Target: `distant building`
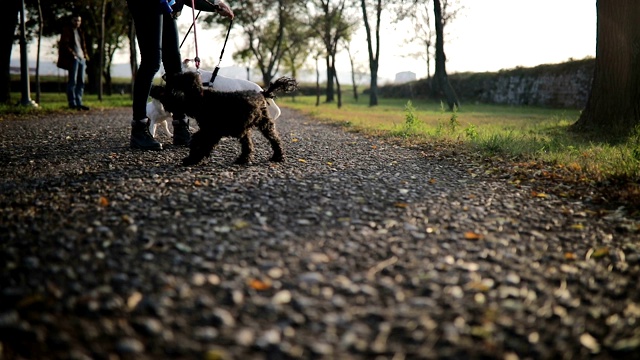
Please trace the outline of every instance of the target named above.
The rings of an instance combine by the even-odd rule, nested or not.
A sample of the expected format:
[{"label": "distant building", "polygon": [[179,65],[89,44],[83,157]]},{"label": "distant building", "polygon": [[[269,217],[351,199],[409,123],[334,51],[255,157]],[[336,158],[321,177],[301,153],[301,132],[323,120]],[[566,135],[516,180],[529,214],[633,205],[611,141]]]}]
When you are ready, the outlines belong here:
[{"label": "distant building", "polygon": [[416,73],[409,71],[406,71],[402,72],[396,73],[395,78],[395,83],[404,83],[417,80]]},{"label": "distant building", "polygon": [[[10,66],[10,74],[21,74],[21,67],[19,66]],[[34,67],[29,67],[29,70],[30,74],[35,74],[36,68]]]}]

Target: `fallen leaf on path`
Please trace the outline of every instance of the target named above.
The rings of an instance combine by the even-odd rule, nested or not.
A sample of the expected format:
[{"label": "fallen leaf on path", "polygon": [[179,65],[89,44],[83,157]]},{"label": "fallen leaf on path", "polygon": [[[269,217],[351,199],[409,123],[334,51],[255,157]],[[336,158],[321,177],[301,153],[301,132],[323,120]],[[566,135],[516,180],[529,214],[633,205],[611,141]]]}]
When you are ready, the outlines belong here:
[{"label": "fallen leaf on path", "polygon": [[601,258],[605,256],[608,256],[610,252],[608,247],[604,247],[595,250],[592,255],[592,258]]},{"label": "fallen leaf on path", "polygon": [[240,230],[246,228],[250,226],[250,223],[244,220],[240,219],[233,221],[233,228],[236,230]]},{"label": "fallen leaf on path", "polygon": [[467,240],[479,240],[483,238],[483,236],[484,235],[469,231],[464,233],[464,238]]},{"label": "fallen leaf on path", "polygon": [[584,257],[588,260],[592,258],[597,259],[602,258],[609,255],[609,248],[607,247],[604,247],[596,249],[592,248],[588,250],[586,256]]},{"label": "fallen leaf on path", "polygon": [[253,279],[249,281],[249,286],[254,289],[259,291],[263,291],[269,289],[272,285],[268,282],[263,281],[258,279]]},{"label": "fallen leaf on path", "polygon": [[109,201],[106,197],[102,196],[99,198],[99,202],[100,206],[101,206],[105,207],[109,205]]},{"label": "fallen leaf on path", "polygon": [[547,194],[540,192],[532,191],[531,194],[532,197],[542,198],[546,198],[547,196]]}]

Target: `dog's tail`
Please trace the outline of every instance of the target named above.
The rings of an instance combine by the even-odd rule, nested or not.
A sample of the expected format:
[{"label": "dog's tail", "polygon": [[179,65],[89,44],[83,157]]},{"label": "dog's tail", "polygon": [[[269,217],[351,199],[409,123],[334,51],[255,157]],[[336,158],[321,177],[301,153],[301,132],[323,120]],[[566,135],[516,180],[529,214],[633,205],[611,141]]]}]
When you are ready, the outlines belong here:
[{"label": "dog's tail", "polygon": [[265,98],[271,98],[271,99],[275,98],[275,92],[283,92],[288,93],[294,91],[298,89],[298,84],[296,80],[292,78],[286,77],[282,77],[273,82],[272,82],[268,88],[261,92]]}]

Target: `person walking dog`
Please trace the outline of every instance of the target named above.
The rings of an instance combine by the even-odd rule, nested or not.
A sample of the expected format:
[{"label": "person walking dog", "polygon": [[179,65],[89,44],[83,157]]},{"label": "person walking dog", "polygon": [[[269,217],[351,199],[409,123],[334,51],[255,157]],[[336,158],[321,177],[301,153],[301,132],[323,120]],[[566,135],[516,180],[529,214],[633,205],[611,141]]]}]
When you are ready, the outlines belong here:
[{"label": "person walking dog", "polygon": [[[153,138],[149,130],[149,120],[145,110],[154,77],[159,70],[162,61],[166,75],[172,75],[182,72],[182,64],[179,45],[179,38],[176,20],[185,4],[191,6],[191,0],[127,0],[127,4],[133,19],[140,51],[141,61],[133,86],[133,114],[130,147],[135,149],[152,150],[162,150],[162,144]],[[191,139],[188,120],[184,113],[173,113],[173,145],[188,145]],[[213,10],[219,14],[232,19],[234,15],[230,8],[220,0],[197,0],[211,5]]]},{"label": "person walking dog", "polygon": [[79,14],[72,15],[70,23],[64,26],[58,46],[59,52],[57,66],[68,71],[68,81],[66,90],[68,103],[70,108],[78,110],[89,110],[89,107],[85,106],[82,101],[84,89],[84,82],[86,63],[89,60],[85,40],[84,34],[81,28],[82,19]]}]

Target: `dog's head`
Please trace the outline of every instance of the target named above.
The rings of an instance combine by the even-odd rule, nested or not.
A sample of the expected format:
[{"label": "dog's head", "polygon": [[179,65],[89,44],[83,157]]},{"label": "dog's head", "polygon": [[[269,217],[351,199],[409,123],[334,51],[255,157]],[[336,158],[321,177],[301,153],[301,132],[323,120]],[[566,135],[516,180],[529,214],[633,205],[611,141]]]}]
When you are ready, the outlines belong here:
[{"label": "dog's head", "polygon": [[162,101],[162,99],[166,91],[165,86],[161,85],[152,85],[149,96],[155,99]]},{"label": "dog's head", "polygon": [[200,74],[193,72],[185,72],[166,76],[166,90],[173,97],[185,97],[186,99],[193,98],[197,98],[201,97],[204,90]]},{"label": "dog's head", "polygon": [[161,101],[167,111],[174,112],[182,112],[186,113],[190,109],[194,108],[193,104],[198,104],[204,90],[199,74],[192,72],[186,72],[177,74],[163,76],[166,82],[166,86],[158,85],[151,86],[150,96]]}]

